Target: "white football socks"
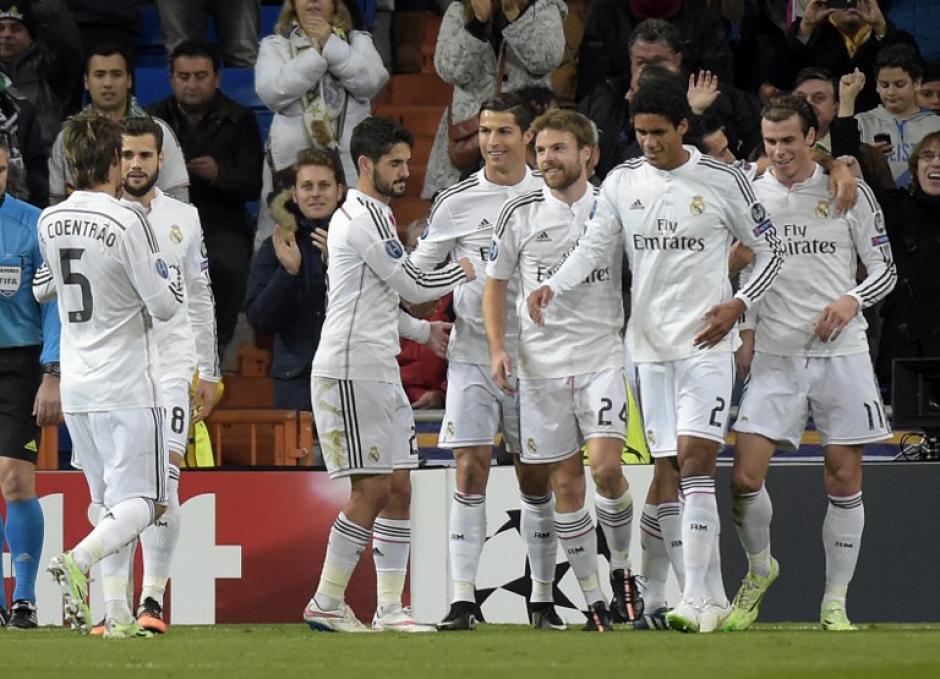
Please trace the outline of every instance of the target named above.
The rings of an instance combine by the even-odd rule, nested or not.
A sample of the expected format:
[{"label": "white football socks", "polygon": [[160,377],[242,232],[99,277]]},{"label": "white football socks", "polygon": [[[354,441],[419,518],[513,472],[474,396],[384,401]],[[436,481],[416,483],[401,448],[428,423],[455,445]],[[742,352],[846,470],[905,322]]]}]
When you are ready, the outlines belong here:
[{"label": "white football socks", "polygon": [[680,484],[685,500],[681,523],[682,527],[683,557],[685,569],[685,585],[683,591],[683,599],[692,602],[709,599],[707,580],[709,567],[713,560],[713,554],[719,531],[719,517],[715,495],[715,481],[709,475],[681,478]]},{"label": "white football socks", "polygon": [[179,494],[180,472],[178,467],[170,464],[167,488],[168,507],[160,518],[144,530],[140,537],[143,556],[143,583],[140,601],[150,597],[163,607],[164,594],[180,532],[180,509]]},{"label": "white football socks", "polygon": [[410,547],[411,533],[409,519],[390,519],[378,517],[373,524],[372,536],[373,546],[372,550],[377,576],[377,612],[381,615],[401,607],[403,591],[406,577]]},{"label": "white football socks", "polygon": [[92,565],[136,539],[144,529],[154,520],[154,506],[151,500],[140,498],[132,498],[123,501],[100,514],[98,522],[94,529],[71,551],[77,565],[86,573]]},{"label": "white football socks", "polygon": [[864,527],[865,517],[862,493],[858,493],[845,497],[829,496],[829,503],[823,525],[822,533],[826,562],[826,583],[823,604],[832,601],[838,601],[844,604],[848,587],[853,577],[857,562]]},{"label": "white football socks", "polygon": [[642,579],[638,581],[641,586],[646,610],[651,612],[666,606],[665,589],[670,563],[657,515],[657,505],[645,504],[641,516]]},{"label": "white football socks", "polygon": [[566,513],[555,513],[554,518],[555,531],[583,593],[588,607],[597,602],[606,600],[599,584],[597,557],[597,540],[594,525],[590,515],[585,507],[574,512]]},{"label": "white football socks", "polygon": [[485,494],[467,494],[456,491],[452,502],[449,531],[449,559],[451,579],[454,585],[452,602],[462,601],[475,602],[475,583],[477,570],[486,535],[486,521]]},{"label": "white football socks", "polygon": [[101,559],[100,568],[106,615],[110,619],[120,624],[129,624],[135,620],[129,604],[128,591],[136,539],[117,551],[108,555]]},{"label": "white football socks", "polygon": [[346,587],[363,551],[371,538],[371,531],[348,520],[344,513],[340,512],[331,529],[327,550],[322,569],[320,581],[314,598],[318,606],[324,610],[336,610],[344,600]]},{"label": "white football socks", "polygon": [[662,535],[663,542],[667,556],[675,574],[680,591],[684,590],[685,576],[685,570],[683,556],[681,505],[678,501],[661,503],[656,506],[657,516]]},{"label": "white football socks", "polygon": [[540,497],[521,494],[520,530],[525,542],[530,565],[532,584],[531,603],[553,603],[552,590],[555,573],[555,560],[557,552],[557,544],[554,528],[554,514],[551,494]]},{"label": "white football socks", "polygon": [[762,577],[768,577],[771,569],[770,528],[773,513],[771,499],[764,485],[759,490],[751,493],[733,494],[732,509],[738,537],[747,555],[751,572]]},{"label": "white football socks", "polygon": [[611,570],[631,568],[629,553],[632,533],[633,503],[631,492],[628,488],[625,493],[618,498],[610,499],[595,493],[594,501],[597,520],[603,531],[610,553],[610,566]]}]

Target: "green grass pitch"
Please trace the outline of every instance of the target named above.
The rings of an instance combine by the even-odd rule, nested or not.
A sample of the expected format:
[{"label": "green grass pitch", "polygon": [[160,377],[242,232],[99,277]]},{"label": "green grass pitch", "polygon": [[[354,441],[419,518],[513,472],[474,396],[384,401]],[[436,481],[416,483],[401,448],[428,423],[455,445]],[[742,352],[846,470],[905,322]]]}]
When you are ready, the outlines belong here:
[{"label": "green grass pitch", "polygon": [[419,679],[426,677],[513,677],[582,679],[587,677],[696,679],[741,677],[855,679],[940,677],[940,625],[870,625],[855,633],[825,633],[806,625],[764,625],[742,634],[682,635],[677,633],[619,631],[607,634],[588,634],[573,629],[566,632],[537,632],[521,626],[482,625],[473,633],[340,635],[310,632],[303,624],[292,625],[172,626],[168,635],[152,639],[106,640],[48,627],[31,633],[0,629],[0,657],[7,676],[37,678],[123,677],[205,678],[263,677]]}]

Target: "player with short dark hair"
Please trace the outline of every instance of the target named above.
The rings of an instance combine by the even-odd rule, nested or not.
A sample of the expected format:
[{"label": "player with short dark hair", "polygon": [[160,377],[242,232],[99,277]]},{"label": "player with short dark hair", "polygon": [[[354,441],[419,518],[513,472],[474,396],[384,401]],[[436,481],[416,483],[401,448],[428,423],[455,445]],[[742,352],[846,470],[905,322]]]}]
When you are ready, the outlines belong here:
[{"label": "player with short dark hair", "polygon": [[[622,234],[633,277],[627,340],[637,372],[642,413],[650,450],[661,470],[661,482],[651,487],[647,504],[674,503],[676,475],[686,502],[681,517],[681,537],[685,579],[681,602],[664,617],[670,626],[683,631],[710,632],[719,627],[730,610],[721,580],[718,546],[719,522],[713,478],[717,454],[724,441],[734,377],[734,360],[729,332],[742,312],[767,293],[784,262],[774,226],[741,172],[682,144],[691,110],[680,85],[664,81],[642,86],[631,101],[634,129],[645,156],[620,165],[604,180],[594,216],[588,221],[586,233],[556,273],[527,297],[530,316],[540,324],[553,297],[575,288],[603,261]],[[755,276],[733,296],[727,273],[729,250],[734,237],[755,250]]]},{"label": "player with short dark hair", "polygon": [[[829,198],[828,179],[811,154],[816,132],[816,117],[798,94],[775,98],[765,108],[762,125],[766,153],[772,163],[769,171],[753,183],[756,194],[781,226],[780,237],[787,254],[787,265],[759,304],[748,309],[737,363],[750,371],[738,415],[735,460],[732,475],[733,506],[739,538],[748,556],[749,569],[734,600],[732,613],[723,629],[746,630],[756,619],[764,594],[780,573],[770,550],[771,501],[763,482],[776,447],[798,448],[809,409],[825,446],[826,486],[829,502],[822,533],[826,562],[826,581],[820,616],[823,629],[837,631],[852,630],[844,605],[860,548],[864,518],[861,487],[862,446],[891,436],[871,362],[862,311],[890,293],[897,277],[883,215],[871,189],[859,183],[860,200],[842,214]],[[859,259],[868,275],[860,284],[855,277]],[[745,271],[743,286],[751,285]]]},{"label": "player with short dark hair", "polygon": [[331,220],[328,236],[328,267],[329,287],[327,313],[312,368],[311,398],[318,436],[330,478],[350,478],[350,498],[333,524],[317,590],[304,611],[304,619],[315,631],[368,631],[344,602],[346,586],[367,543],[373,539],[378,583],[378,599],[372,629],[408,632],[433,631],[433,627],[417,624],[401,602],[410,545],[410,472],[418,463],[413,412],[403,389],[395,356],[400,351],[399,334],[423,343],[431,343],[440,355],[445,349],[447,323],[418,321],[398,309],[402,299],[417,303],[434,300],[474,277],[472,265],[464,258],[429,274],[421,272],[409,259],[395,229],[388,201],[405,194],[413,137],[402,125],[389,119],[371,117],[355,127],[350,146],[357,165],[358,182]]}]

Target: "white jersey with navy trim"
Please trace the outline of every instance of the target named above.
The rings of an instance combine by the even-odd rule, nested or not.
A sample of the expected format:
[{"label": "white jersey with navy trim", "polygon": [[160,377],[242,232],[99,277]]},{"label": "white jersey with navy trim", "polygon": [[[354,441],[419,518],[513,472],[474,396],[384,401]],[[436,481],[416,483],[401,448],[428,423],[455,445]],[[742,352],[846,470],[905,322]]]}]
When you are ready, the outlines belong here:
[{"label": "white jersey with navy trim", "polygon": [[156,348],[151,317],[166,321],[182,308],[181,281],[175,279],[173,254],[161,252],[158,240],[142,211],[101,192],[75,191],[66,201],[42,211],[38,225],[39,240],[57,293],[61,325],[61,398],[63,411],[71,413],[161,406],[156,380]]},{"label": "white jersey with navy trim", "polygon": [[177,200],[155,188],[155,195],[148,209],[143,208],[163,252],[171,253],[179,265],[184,287],[184,310],[166,322],[156,321],[154,325],[158,348],[158,373],[161,380],[183,379],[187,384],[192,382],[194,371],[198,367],[201,379],[217,382],[221,379],[217,348],[214,302],[208,270],[208,261],[198,212],[194,206]]},{"label": "white jersey with navy trim", "polygon": [[313,362],[312,375],[344,380],[361,380],[400,383],[400,376],[396,356],[399,352],[399,299],[417,303],[438,299],[466,280],[463,270],[456,262],[431,273],[421,272],[408,258],[394,228],[394,218],[388,205],[355,190],[350,190],[344,203],[332,216],[328,236],[328,305],[320,340]]},{"label": "white jersey with navy trim", "polygon": [[[846,294],[858,299],[860,309],[869,307],[885,297],[894,287],[897,276],[881,210],[870,188],[860,181],[858,201],[845,214],[838,214],[830,198],[829,179],[819,165],[807,180],[788,188],[778,181],[770,170],[754,182],[755,193],[772,215],[786,252],[786,262],[774,285],[755,307],[748,310],[748,317],[756,316],[755,346],[758,351],[781,356],[837,356],[868,352],[867,323],[859,312],[834,341],[822,342],[814,334],[814,323],[824,308]],[[859,285],[856,278],[859,258],[865,267],[868,276]]]},{"label": "white jersey with navy trim", "polygon": [[[485,269],[494,228],[504,203],[519,195],[540,189],[543,183],[539,175],[526,168],[524,178],[517,184],[510,186],[496,184],[486,179],[485,168],[443,191],[436,199],[429,217],[428,226],[411,257],[416,266],[423,270],[430,270],[449,257],[454,261],[465,256],[475,265],[476,280],[457,289],[453,301],[456,318],[451,332],[448,349],[448,360],[489,366],[489,355],[482,315],[482,298],[485,281]],[[507,338],[506,349],[509,356],[516,357],[519,322],[515,309],[516,283],[511,281],[508,289]]]},{"label": "white jersey with navy trim", "polygon": [[[684,146],[690,157],[686,163],[671,171],[658,170],[642,158],[629,161],[611,170],[601,187],[596,210],[576,248],[547,284],[557,294],[572,290],[607,260],[622,235],[632,272],[631,316],[626,334],[635,362],[656,362],[680,360],[699,353],[692,341],[706,326],[703,316],[712,306],[729,301],[733,296],[728,274],[728,258],[733,238],[755,251],[755,273],[736,295],[749,307],[760,299],[771,287],[783,264],[783,253],[774,225],[741,171],[704,155],[692,146]],[[730,333],[712,349],[730,352],[733,348]]]},{"label": "white jersey with navy trim", "polygon": [[562,378],[623,367],[622,336],[623,315],[621,270],[622,262],[620,242],[609,248],[607,260],[594,270],[573,290],[557,299],[546,311],[544,326],[535,325],[526,311],[526,296],[545,283],[573,249],[584,232],[586,222],[595,206],[598,189],[589,185],[583,197],[570,206],[554,196],[547,186],[537,191],[528,193],[507,202],[498,219],[486,273],[494,279],[516,280],[519,286],[517,304],[520,326],[518,370],[520,377],[531,379]]}]

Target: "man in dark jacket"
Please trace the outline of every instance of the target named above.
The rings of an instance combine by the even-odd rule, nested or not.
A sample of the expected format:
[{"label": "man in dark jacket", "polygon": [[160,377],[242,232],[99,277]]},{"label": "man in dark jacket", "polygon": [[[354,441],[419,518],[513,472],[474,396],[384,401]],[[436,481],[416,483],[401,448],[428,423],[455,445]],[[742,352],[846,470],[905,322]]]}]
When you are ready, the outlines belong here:
[{"label": "man in dark jacket", "polygon": [[217,48],[202,41],[185,41],[170,54],[170,77],[173,95],[146,107],[149,113],[165,121],[175,132],[186,158],[190,181],[190,201],[198,210],[203,229],[215,299],[220,357],[232,338],[245,295],[255,227],[246,208],[246,202],[255,200],[260,193],[263,151],[259,129],[252,111],[228,98],[219,89],[221,61]]},{"label": "man in dark jacket", "polygon": [[905,43],[916,47],[913,37],[908,33],[898,30],[883,15],[876,0],[859,0],[857,9],[835,10],[828,8],[824,0],[811,0],[800,20],[793,22],[787,31],[785,41],[779,48],[773,61],[772,84],[779,89],[789,89],[798,71],[811,66],[823,67],[837,78],[859,69],[866,77],[865,85],[856,102],[856,112],[868,111],[881,103],[876,93],[874,61],[878,52],[887,45]]},{"label": "man in dark jacket", "polygon": [[325,232],[345,190],[342,167],[336,154],[330,151],[312,148],[301,150],[293,167],[294,179],[292,188],[281,193],[272,201],[271,210],[276,223],[273,235],[262,243],[252,263],[245,306],[249,322],[258,333],[275,335],[271,373],[274,384],[274,408],[311,411],[310,371],[313,357],[318,345],[326,308],[326,269],[319,248],[325,245]]},{"label": "man in dark jacket", "polygon": [[0,0],[0,68],[11,80],[19,93],[32,104],[38,117],[44,153],[48,154],[65,117],[69,112],[66,108],[75,91],[81,86],[82,58],[79,34],[74,20],[63,0]]},{"label": "man in dark jacket", "polygon": [[[639,24],[628,39],[630,73],[610,79],[598,87],[580,102],[579,109],[597,125],[600,133],[600,158],[596,171],[598,177],[603,178],[614,167],[626,159],[642,155],[634,135],[629,108],[629,95],[648,77],[669,76],[688,81],[688,72],[679,30],[668,22],[658,19],[648,19]],[[732,152],[736,157],[745,158],[760,144],[760,110],[756,99],[728,85],[718,89],[717,83],[703,77],[697,77],[695,82],[703,84],[701,88],[690,89],[689,103],[696,114],[707,111],[721,120],[728,136]],[[707,82],[711,83],[711,88],[706,87]]]},{"label": "man in dark jacket", "polygon": [[716,73],[724,86],[733,84],[733,68],[731,51],[724,22],[721,16],[709,8],[705,0],[591,0],[585,24],[584,34],[580,49],[577,97],[579,101],[607,79],[629,74],[629,64],[624,48],[637,25],[647,18],[664,19],[679,29],[686,66],[691,73],[703,69]]}]

